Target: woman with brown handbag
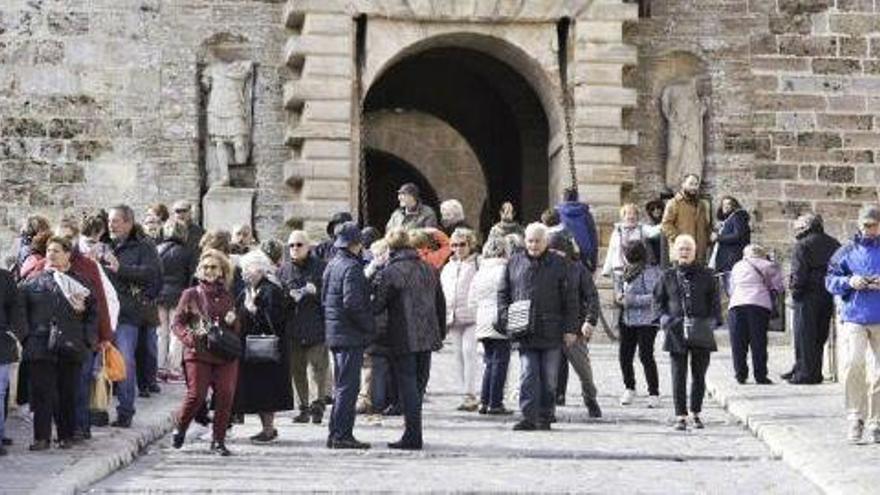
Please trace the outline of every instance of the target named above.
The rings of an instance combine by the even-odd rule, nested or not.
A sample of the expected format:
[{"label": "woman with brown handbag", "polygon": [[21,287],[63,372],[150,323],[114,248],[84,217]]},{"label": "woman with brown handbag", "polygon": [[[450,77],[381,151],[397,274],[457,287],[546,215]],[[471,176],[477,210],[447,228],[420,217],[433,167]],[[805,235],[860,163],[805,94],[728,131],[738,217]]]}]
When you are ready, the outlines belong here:
[{"label": "woman with brown handbag", "polygon": [[240,333],[240,322],[235,313],[234,298],[230,290],[233,277],[232,264],[226,255],[217,250],[209,249],[202,254],[196,272],[198,285],[183,292],[177,307],[172,330],[185,346],[184,360],[187,378],[187,392],[182,405],[173,439],[173,447],[178,448],[182,447],[189,424],[204,403],[209,385],[213,390],[215,411],[211,450],[222,456],[232,455],[225,445],[225,437],[231,414],[238,373],[238,358],[213,345],[213,336],[231,332],[237,337]]}]

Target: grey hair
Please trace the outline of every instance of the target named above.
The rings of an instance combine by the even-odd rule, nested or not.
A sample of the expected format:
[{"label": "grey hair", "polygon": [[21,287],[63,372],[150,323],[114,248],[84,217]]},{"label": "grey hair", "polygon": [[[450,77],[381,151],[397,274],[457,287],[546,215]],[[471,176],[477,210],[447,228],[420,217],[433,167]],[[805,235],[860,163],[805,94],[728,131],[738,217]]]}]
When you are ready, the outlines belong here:
[{"label": "grey hair", "polygon": [[467,242],[471,249],[477,248],[478,241],[476,233],[472,229],[460,227],[454,230],[450,237],[452,239],[458,239],[463,240]]},{"label": "grey hair", "polygon": [[767,259],[768,255],[766,248],[758,244],[753,243],[746,246],[743,250],[743,256],[749,258],[758,258]]},{"label": "grey hair", "polygon": [[135,215],[133,209],[129,206],[124,204],[120,204],[109,208],[109,211],[119,211],[122,215],[124,220],[128,223],[133,223],[135,220]]},{"label": "grey hair", "polygon": [[506,239],[499,236],[490,236],[484,245],[482,251],[483,258],[502,258],[509,254]]},{"label": "grey hair", "polygon": [[452,222],[464,221],[465,217],[463,207],[460,201],[454,199],[450,199],[442,202],[440,206],[441,216],[444,210],[446,210],[450,213],[449,217],[447,219]]},{"label": "grey hair", "polygon": [[542,223],[538,222],[533,222],[528,225],[525,230],[525,237],[527,238],[531,235],[535,235],[543,239],[547,239],[548,235],[548,230],[547,226]]},{"label": "grey hair", "polygon": [[239,258],[239,266],[243,272],[252,270],[256,270],[264,274],[264,275],[274,273],[275,267],[270,258],[263,252],[259,250],[253,250],[244,255]]},{"label": "grey hair", "polygon": [[678,249],[680,245],[684,244],[688,244],[692,249],[696,250],[696,242],[693,236],[686,234],[682,234],[676,237],[672,247],[673,251]]},{"label": "grey hair", "polygon": [[525,249],[525,242],[523,236],[517,233],[510,233],[504,237],[506,255],[509,257],[517,252]]}]

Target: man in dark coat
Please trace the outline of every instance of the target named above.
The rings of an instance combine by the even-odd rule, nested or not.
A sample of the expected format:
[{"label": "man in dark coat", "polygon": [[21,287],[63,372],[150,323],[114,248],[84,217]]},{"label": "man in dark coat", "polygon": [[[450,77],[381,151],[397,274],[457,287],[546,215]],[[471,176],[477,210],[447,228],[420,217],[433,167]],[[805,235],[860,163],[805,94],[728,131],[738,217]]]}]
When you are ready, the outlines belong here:
[{"label": "man in dark coat", "polygon": [[5,448],[6,438],[4,434],[5,416],[5,404],[7,389],[10,383],[10,376],[13,363],[19,361],[16,335],[20,336],[23,330],[21,324],[21,313],[18,304],[18,298],[17,289],[12,275],[8,270],[0,269],[0,440],[4,441],[0,445],[0,456],[5,456],[7,453]]},{"label": "man in dark coat", "polygon": [[833,296],[826,290],[825,279],[831,258],[840,246],[838,241],[824,232],[823,222],[820,216],[806,213],[797,219],[794,226],[796,241],[792,257],[789,286],[794,304],[794,320],[795,362],[793,370],[781,376],[793,384],[817,384],[822,382],[823,349],[829,334],[829,328],[834,309]]},{"label": "man in dark coat", "polygon": [[336,237],[336,228],[345,223],[353,221],[352,215],[347,212],[338,212],[332,216],[326,227],[326,231],[328,238],[323,241],[314,248],[313,254],[326,263],[332,259],[336,253],[337,249],[334,245]]},{"label": "man in dark coat", "polygon": [[[501,281],[498,294],[498,322],[500,329],[510,332],[519,330],[511,336],[519,349],[522,371],[520,402],[523,419],[514,426],[514,430],[532,431],[538,429],[549,430],[554,411],[558,372],[563,342],[568,346],[575,345],[580,333],[577,323],[578,309],[577,290],[571,286],[571,279],[566,262],[562,257],[549,252],[547,228],[543,224],[533,223],[526,228],[526,252],[514,255],[509,261]],[[515,328],[516,320],[526,320],[520,329]]]},{"label": "man in dark coat", "polygon": [[423,395],[430,375],[431,352],[440,349],[446,332],[446,303],[437,273],[430,265],[420,259],[417,251],[410,246],[408,236],[403,226],[390,230],[386,238],[391,255],[387,263],[375,277],[374,311],[378,316],[387,311],[387,339],[401,403],[405,419],[405,432],[400,440],[389,444],[390,449],[419,450],[423,445],[421,416]]},{"label": "man in dark coat", "polygon": [[162,278],[161,263],[155,246],[136,228],[134,214],[131,208],[126,205],[119,205],[110,209],[109,223],[113,252],[105,257],[107,273],[118,295],[120,306],[120,311],[115,336],[115,344],[123,355],[126,362],[127,372],[125,381],[117,383],[117,418],[111,426],[129,428],[135,411],[134,405],[137,381],[135,353],[141,328],[149,328],[155,334],[154,323],[150,314],[154,302],[150,300],[150,294],[158,295]]},{"label": "man in dark coat", "polygon": [[360,375],[365,348],[374,333],[374,322],[370,301],[370,287],[364,273],[360,255],[362,246],[359,226],[353,222],[346,222],[339,227],[334,245],[337,249],[337,253],[328,265],[323,277],[322,300],[325,312],[326,343],[333,353],[334,362],[335,394],[329,428],[328,447],[339,449],[365,449],[371,446],[367,443],[359,442],[353,436],[356,403],[360,386]]}]

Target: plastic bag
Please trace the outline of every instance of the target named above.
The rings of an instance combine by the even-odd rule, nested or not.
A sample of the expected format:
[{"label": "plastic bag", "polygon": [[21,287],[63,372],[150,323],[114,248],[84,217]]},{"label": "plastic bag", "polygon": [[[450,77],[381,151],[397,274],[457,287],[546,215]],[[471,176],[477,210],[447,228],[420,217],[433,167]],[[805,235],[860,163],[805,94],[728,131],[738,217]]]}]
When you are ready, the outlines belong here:
[{"label": "plastic bag", "polygon": [[104,348],[102,355],[103,355],[103,375],[112,382],[120,382],[126,380],[126,364],[123,356],[119,350],[115,348],[112,344],[108,343]]}]

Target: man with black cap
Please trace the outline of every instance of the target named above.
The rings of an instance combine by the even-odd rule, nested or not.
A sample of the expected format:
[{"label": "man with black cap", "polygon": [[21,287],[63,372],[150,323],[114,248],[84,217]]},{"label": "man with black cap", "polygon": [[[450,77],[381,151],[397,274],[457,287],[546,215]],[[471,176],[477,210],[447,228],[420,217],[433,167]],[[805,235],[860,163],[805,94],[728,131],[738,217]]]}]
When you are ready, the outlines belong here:
[{"label": "man with black cap", "polygon": [[336,449],[365,449],[370,447],[369,443],[358,442],[353,436],[357,400],[360,386],[360,376],[365,347],[374,333],[374,321],[370,300],[370,287],[364,273],[361,258],[362,242],[360,229],[355,222],[344,222],[336,231],[336,238],[333,244],[337,251],[325,270],[323,277],[322,298],[325,316],[326,344],[333,353],[335,385],[333,409],[331,413],[327,446]]},{"label": "man with black cap", "polygon": [[333,215],[327,225],[326,230],[328,238],[313,249],[313,254],[323,261],[328,262],[333,258],[337,250],[334,246],[336,236],[335,229],[344,223],[353,221],[352,215],[347,212],[338,212]]},{"label": "man with black cap", "polygon": [[[880,443],[880,377],[876,371],[880,357],[880,206],[868,205],[862,208],[859,217],[859,232],[852,241],[837,251],[830,261],[826,282],[827,290],[842,300],[839,313],[842,323],[841,336],[844,343],[843,370],[847,416],[850,423],[849,442],[860,443],[866,421],[873,443]],[[867,355],[868,348],[872,354],[870,380],[866,376]]]},{"label": "man with black cap", "polygon": [[407,230],[430,227],[437,228],[438,224],[436,214],[430,207],[421,203],[419,187],[412,183],[406,183],[399,188],[398,193],[398,199],[400,207],[393,212],[386,226],[386,233],[396,227],[401,227]]},{"label": "man with black cap", "polygon": [[809,213],[799,217],[794,224],[794,230],[797,241],[793,250],[789,286],[794,304],[794,338],[796,359],[793,369],[788,373],[783,374],[782,378],[793,384],[817,384],[823,381],[822,372],[823,348],[828,337],[830,322],[833,315],[834,304],[833,299],[825,287],[825,279],[830,259],[840,246],[838,241],[824,232],[823,222],[820,216]]}]

